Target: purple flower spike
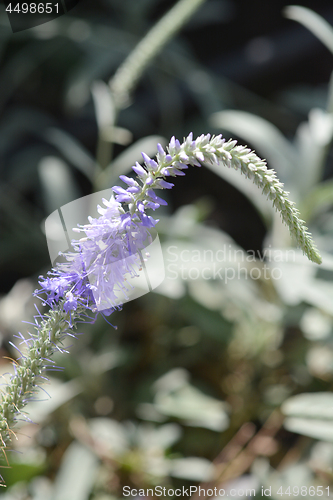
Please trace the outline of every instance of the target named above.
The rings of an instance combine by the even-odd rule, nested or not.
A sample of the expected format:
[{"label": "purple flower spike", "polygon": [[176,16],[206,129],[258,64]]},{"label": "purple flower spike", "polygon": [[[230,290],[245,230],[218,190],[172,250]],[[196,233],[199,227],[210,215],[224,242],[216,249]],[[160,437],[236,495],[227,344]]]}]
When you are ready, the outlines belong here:
[{"label": "purple flower spike", "polygon": [[[20,344],[25,344],[24,353],[17,349],[20,354],[13,366],[14,370],[0,395],[0,438],[4,455],[14,433],[10,428],[21,418],[30,421],[23,410],[27,402],[31,400],[41,380],[45,380],[44,374],[46,369],[60,370],[50,358],[55,351],[66,352],[61,343],[67,335],[75,337],[70,331],[77,323],[87,319],[94,320],[88,310],[94,313],[101,311],[104,316],[121,309],[120,304],[128,297],[131,287],[131,278],[137,277],[142,269],[142,265],[138,250],[145,248],[145,243],[152,238],[149,229],[155,227],[158,221],[144,213],[146,209],[156,209],[168,203],[155,194],[154,189],[169,189],[174,186],[162,178],[169,175],[185,175],[182,170],[187,168],[187,164],[200,166],[200,162],[221,163],[230,168],[240,169],[248,177],[252,179],[273,202],[308,259],[320,264],[321,258],[298,212],[272,170],[267,170],[267,164],[246,147],[236,146],[236,141],[225,142],[221,136],[202,135],[193,141],[193,137],[191,133],[181,145],[173,136],[165,154],[162,146],[158,145],[157,162],[142,153],[147,169],[137,163],[133,168],[138,176],[138,181],[122,175],[121,180],[130,187],[126,190],[116,185],[113,190],[117,198],[103,199],[103,207],[98,206],[99,218],[88,217],[89,224],[77,226],[76,231],[85,233],[83,238],[71,241],[75,251],[63,253],[64,261],[56,264],[46,278],[40,277],[39,281],[41,288],[34,295],[43,294],[43,305],[48,304],[51,309],[44,315],[38,310],[33,324],[34,332],[27,335],[26,340],[21,333],[18,337]],[[127,210],[119,202],[129,204]]]},{"label": "purple flower spike", "polygon": [[[167,149],[168,155],[159,143],[158,147],[157,162],[142,152],[143,159],[148,170],[138,163],[132,168],[138,176],[136,180],[125,175],[119,177],[127,186],[127,190],[119,186],[112,187],[117,199],[103,200],[103,207],[97,207],[100,217],[96,219],[90,217],[87,225],[78,227],[78,231],[85,233],[85,237],[73,242],[76,253],[65,253],[67,263],[59,265],[48,278],[40,281],[42,289],[39,293],[45,292],[47,296],[45,301],[50,305],[59,303],[60,298],[64,299],[64,306],[68,311],[72,311],[84,302],[87,306],[96,310],[96,292],[100,298],[108,296],[112,307],[116,304],[114,300],[116,288],[126,293],[129,285],[124,279],[124,275],[136,276],[134,261],[129,266],[122,267],[118,262],[111,280],[109,275],[106,281],[101,270],[106,263],[112,263],[115,256],[135,256],[137,250],[144,240],[146,228],[154,227],[157,221],[146,214],[146,209],[156,210],[162,205],[166,206],[167,202],[155,194],[155,189],[171,189],[174,184],[166,181],[163,177],[172,176],[184,176],[188,165],[202,166],[200,162],[212,162],[224,161],[228,167],[232,156],[230,151],[236,143],[225,143],[221,136],[202,135],[194,141],[191,133],[182,144],[173,137]],[[127,210],[121,206],[121,202],[130,206]]]}]

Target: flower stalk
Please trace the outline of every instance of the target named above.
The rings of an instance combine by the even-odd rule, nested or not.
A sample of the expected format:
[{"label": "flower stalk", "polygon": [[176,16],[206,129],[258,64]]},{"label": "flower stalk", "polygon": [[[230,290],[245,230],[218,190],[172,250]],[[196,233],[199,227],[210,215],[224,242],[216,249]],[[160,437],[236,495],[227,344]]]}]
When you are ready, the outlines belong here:
[{"label": "flower stalk", "polygon": [[142,248],[150,228],[154,227],[158,221],[146,213],[147,210],[155,210],[167,202],[154,193],[156,189],[171,189],[174,184],[169,181],[170,177],[183,176],[188,166],[200,166],[207,161],[238,170],[253,181],[272,202],[302,250],[312,262],[321,263],[321,257],[294,203],[288,199],[288,193],[283,190],[283,184],[278,180],[274,171],[267,168],[266,162],[259,158],[254,152],[232,140],[226,141],[220,136],[201,135],[194,141],[191,133],[182,143],[173,137],[165,151],[159,144],[155,161],[142,152],[143,165],[137,164],[132,167],[137,177],[119,177],[128,187],[114,186],[115,199],[103,200],[104,208],[98,207],[100,217],[94,219],[90,217],[88,224],[75,228],[78,233],[84,232],[84,237],[72,242],[75,251],[64,253],[66,262],[56,265],[47,278],[40,278],[41,290],[35,292],[36,297],[43,293],[42,302],[50,307],[49,312],[35,317],[34,331],[26,339],[21,333],[17,337],[25,347],[24,354],[16,347],[21,355],[13,364],[14,373],[0,395],[0,444],[4,453],[14,433],[12,429],[20,418],[29,420],[23,409],[39,387],[47,370],[56,368],[50,358],[56,350],[63,352],[62,343],[67,336],[75,337],[73,331],[77,322],[86,319],[91,312],[109,314],[122,307],[117,300],[118,293],[128,290],[128,276],[135,277],[141,264],[137,251]]},{"label": "flower stalk", "polygon": [[[171,188],[173,184],[164,182],[167,176],[185,175],[183,170],[188,168],[188,165],[199,166],[204,162],[213,163],[237,170],[253,181],[272,202],[274,207],[279,211],[284,222],[288,227],[290,232],[305,255],[312,261],[319,264],[323,261],[294,203],[288,197],[289,193],[283,189],[283,185],[278,179],[274,170],[267,168],[266,162],[258,157],[255,153],[245,146],[237,145],[237,141],[233,140],[225,141],[221,135],[211,137],[210,134],[200,136],[194,141],[191,133],[182,144],[173,137],[166,152],[158,145],[157,161],[153,160],[143,153],[145,170],[138,164],[133,168],[143,184],[140,189],[138,183],[131,185],[126,191],[120,187],[116,186],[114,190],[118,195],[115,200],[127,203],[131,214],[144,213],[143,207],[156,209],[161,204],[166,204],[165,200],[157,199],[153,189]],[[124,176],[119,177],[127,183],[133,182]]]},{"label": "flower stalk", "polygon": [[[5,457],[7,447],[15,433],[12,429],[19,420],[31,421],[23,409],[32,398],[41,383],[46,380],[45,371],[59,369],[50,358],[55,351],[66,352],[62,347],[63,340],[68,336],[75,337],[73,330],[77,321],[86,317],[86,310],[82,307],[74,311],[66,313],[63,308],[63,304],[61,300],[54,308],[44,315],[40,314],[35,317],[34,332],[29,334],[27,339],[21,333],[15,337],[20,338],[19,347],[12,344],[20,353],[20,357],[15,361],[13,360],[14,373],[0,394],[0,445]],[[25,345],[22,350],[21,344]]]}]

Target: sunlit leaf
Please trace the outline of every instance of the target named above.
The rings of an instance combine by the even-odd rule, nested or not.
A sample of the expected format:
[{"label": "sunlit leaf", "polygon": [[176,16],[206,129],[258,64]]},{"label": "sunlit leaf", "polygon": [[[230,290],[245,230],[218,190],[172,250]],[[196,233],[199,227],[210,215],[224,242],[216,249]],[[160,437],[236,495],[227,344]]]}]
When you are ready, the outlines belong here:
[{"label": "sunlit leaf", "polygon": [[195,481],[209,481],[213,479],[214,475],[214,467],[211,462],[205,459],[196,457],[189,457],[181,459],[175,459],[170,462],[170,473],[173,477],[185,479]]},{"label": "sunlit leaf", "polygon": [[308,436],[325,441],[333,442],[333,394],[326,392],[320,392],[316,393],[305,393],[289,398],[282,406],[282,411],[287,417],[284,423],[285,428],[289,431]]},{"label": "sunlit leaf", "polygon": [[305,7],[296,5],[292,5],[286,7],[283,12],[286,17],[293,20],[297,21],[307,28],[333,53],[333,29],[331,25],[324,19],[314,11]]},{"label": "sunlit leaf", "polygon": [[100,80],[97,80],[92,83],[91,91],[95,108],[95,112],[97,124],[100,131],[104,128],[113,125],[116,115],[116,111],[110,88],[107,84]]},{"label": "sunlit leaf", "polygon": [[[11,463],[11,467],[6,469],[1,472],[7,486],[9,487],[14,484],[17,483],[17,479],[20,478],[20,481],[29,481],[33,478],[42,474],[45,470],[45,464],[20,463]],[[11,500],[15,497],[11,496],[8,496],[8,500]],[[7,500],[7,495],[4,499]]]},{"label": "sunlit leaf", "polygon": [[98,465],[98,459],[89,448],[77,442],[73,442],[66,451],[56,478],[54,487],[53,500],[89,500],[93,485],[95,481],[95,476]]},{"label": "sunlit leaf", "polygon": [[68,166],[62,159],[52,156],[47,156],[41,160],[38,166],[39,175],[42,186],[42,192],[47,210],[50,213],[73,200],[79,197],[80,194],[72,176]]},{"label": "sunlit leaf", "polygon": [[319,392],[315,393],[305,393],[294,396],[285,401],[281,409],[286,416],[299,417],[312,419],[331,420],[333,426],[333,394],[329,392]]},{"label": "sunlit leaf", "polygon": [[300,434],[324,441],[328,441],[333,442],[333,422],[329,422],[322,420],[311,420],[300,418],[287,418],[284,423],[284,427],[291,432]]},{"label": "sunlit leaf", "polygon": [[327,153],[327,148],[333,137],[333,116],[318,108],[314,108],[309,113],[308,121],[301,123],[296,132],[295,140],[295,144],[299,152],[299,163],[300,167],[298,179],[298,189],[301,199],[305,196],[321,181]]},{"label": "sunlit leaf", "polygon": [[186,381],[187,377],[186,370],[177,369],[170,372],[159,380],[155,385],[156,389],[155,404],[156,408],[161,414],[178,418],[188,425],[193,426],[202,427],[217,431],[225,430],[229,425],[229,420],[226,410],[226,404],[207,395],[191,385]]}]

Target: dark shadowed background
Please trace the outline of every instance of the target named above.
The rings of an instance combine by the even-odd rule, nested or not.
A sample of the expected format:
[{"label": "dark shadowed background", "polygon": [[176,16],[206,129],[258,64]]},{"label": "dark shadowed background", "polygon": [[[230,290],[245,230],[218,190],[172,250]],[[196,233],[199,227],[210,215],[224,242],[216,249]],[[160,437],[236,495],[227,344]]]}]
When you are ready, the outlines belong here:
[{"label": "dark shadowed background", "polygon": [[[287,0],[208,0],[149,65],[111,131],[105,131],[107,180],[99,181],[95,159],[102,136],[97,104],[104,104],[95,82],[107,83],[136,44],[175,2],[155,0],[81,0],[68,14],[42,26],[12,34],[3,4],[0,10],[0,306],[1,356],[15,356],[9,342],[24,320],[30,320],[34,312],[31,292],[38,287],[37,278],[50,268],[43,220],[54,210],[71,201],[116,183],[119,173],[128,173],[141,150],[136,142],[145,139],[143,150],[154,156],[156,140],[206,133],[224,133],[255,149],[276,171],[299,206],[325,257],[321,270],[296,257],[290,264],[274,262],[283,274],[282,280],[249,278],[247,274],[229,282],[178,277],[171,286],[130,303],[109,318],[117,331],[100,316],[94,324],[82,325],[83,335],[72,345],[69,355],[56,358],[65,371],[52,377],[51,399],[31,409],[31,419],[40,425],[26,425],[11,459],[12,468],[2,472],[9,489],[0,490],[4,499],[101,500],[122,498],[122,486],[142,487],[196,485],[202,482],[223,487],[247,488],[276,485],[302,487],[319,486],[328,487],[332,480],[333,452],[332,392],[333,372],[333,299],[332,136],[333,132],[332,54],[305,26],[284,16]],[[260,192],[228,175],[202,167],[188,172],[167,195],[168,207],[161,211],[159,232],[166,258],[171,244],[186,249],[244,249],[242,264],[248,271],[256,265],[245,257],[268,246],[286,251],[292,243],[267,205],[260,206]],[[313,10],[333,26],[333,5],[328,0],[303,0],[299,5]],[[10,369],[8,359],[1,360],[1,374]],[[307,415],[308,408],[318,408],[318,414]],[[304,400],[289,399],[302,392]]]}]

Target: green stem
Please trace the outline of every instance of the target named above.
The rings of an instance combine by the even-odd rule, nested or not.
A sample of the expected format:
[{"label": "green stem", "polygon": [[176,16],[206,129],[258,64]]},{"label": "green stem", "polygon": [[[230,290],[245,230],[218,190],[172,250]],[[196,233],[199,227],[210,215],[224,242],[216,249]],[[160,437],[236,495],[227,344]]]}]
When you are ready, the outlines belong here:
[{"label": "green stem", "polygon": [[47,368],[45,365],[50,365],[49,358],[62,342],[68,331],[74,327],[76,320],[83,316],[84,310],[82,306],[75,311],[68,313],[64,312],[62,302],[52,310],[52,308],[35,327],[35,333],[30,335],[27,340],[22,339],[22,343],[25,343],[28,347],[27,352],[23,353],[17,362],[13,361],[15,372],[11,377],[9,382],[5,387],[0,396],[0,438],[3,450],[10,441],[14,433],[11,429],[15,424],[20,415],[24,417],[22,410],[26,405],[32,394],[38,390],[38,386],[41,382],[40,378]]},{"label": "green stem", "polygon": [[[173,187],[169,184],[165,184],[165,178],[182,174],[187,165],[199,166],[206,161],[238,170],[253,181],[272,202],[281,215],[283,220],[305,254],[314,262],[321,263],[321,257],[294,203],[288,199],[288,193],[283,190],[283,184],[278,180],[274,171],[268,169],[266,163],[251,150],[231,140],[227,142],[220,136],[201,135],[194,141],[191,134],[181,143],[172,137],[166,153],[159,144],[156,161],[143,154],[146,169],[136,166],[141,185],[140,189],[135,189],[133,195],[130,190],[125,193],[131,215],[140,220],[142,204],[148,206],[155,199],[160,202],[152,190]],[[86,310],[82,304],[69,312],[64,311],[65,296],[57,305],[56,305],[35,324],[35,332],[26,339],[22,338],[21,344],[25,344],[26,350],[14,365],[15,373],[0,394],[0,439],[4,453],[13,433],[12,429],[20,415],[24,417],[23,409],[31,397],[37,390],[42,376],[50,362],[49,358],[62,342],[69,330],[74,328],[77,320],[84,318]],[[88,226],[84,226],[81,230],[87,233]],[[133,180],[124,178],[133,186]],[[122,192],[125,190],[117,188],[116,192]],[[97,259],[91,264],[96,265]],[[140,185],[134,182],[136,188]],[[80,292],[76,298],[80,298]]]},{"label": "green stem", "polygon": [[129,100],[129,96],[146,68],[154,57],[160,52],[165,45],[185,23],[205,0],[180,0],[148,33],[139,43],[126,59],[109,82],[116,101],[116,106],[121,109],[127,105]]},{"label": "green stem", "polygon": [[[138,44],[118,69],[109,83],[115,103],[114,115],[112,121],[112,125],[115,126],[117,121],[119,110],[127,106],[129,100],[130,94],[134,89],[146,68],[154,57],[162,50],[165,45],[181,28],[191,16],[205,0],[181,0],[173,7],[167,13],[148,33]],[[107,167],[112,159],[113,151],[113,142],[111,137],[105,138],[103,127],[99,131],[96,160],[103,170]]]},{"label": "green stem", "polygon": [[[103,128],[99,129],[97,147],[96,155],[96,159],[98,164],[102,170],[105,170],[112,160],[114,147],[114,143],[113,138],[109,135],[106,139]],[[116,121],[117,116],[115,116]]]}]

